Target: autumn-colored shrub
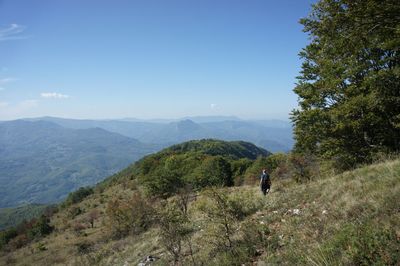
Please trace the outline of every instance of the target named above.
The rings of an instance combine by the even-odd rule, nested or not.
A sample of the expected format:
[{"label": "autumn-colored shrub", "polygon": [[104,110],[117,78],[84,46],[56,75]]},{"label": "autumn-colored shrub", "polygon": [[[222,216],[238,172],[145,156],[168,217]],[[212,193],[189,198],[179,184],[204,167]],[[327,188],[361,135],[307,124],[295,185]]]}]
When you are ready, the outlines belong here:
[{"label": "autumn-colored shrub", "polygon": [[121,237],[125,236],[129,234],[138,234],[144,231],[151,225],[154,211],[151,205],[139,192],[135,192],[131,199],[127,200],[119,199],[114,199],[109,202],[106,212],[107,214],[109,227],[112,233],[116,237]]}]

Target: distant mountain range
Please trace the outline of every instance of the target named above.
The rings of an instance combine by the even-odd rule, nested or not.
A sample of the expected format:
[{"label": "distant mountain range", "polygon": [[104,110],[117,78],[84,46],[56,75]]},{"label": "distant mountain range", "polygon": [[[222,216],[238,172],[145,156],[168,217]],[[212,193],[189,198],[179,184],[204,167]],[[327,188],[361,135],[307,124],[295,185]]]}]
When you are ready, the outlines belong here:
[{"label": "distant mountain range", "polygon": [[289,151],[293,145],[292,130],[290,123],[278,120],[262,121],[248,121],[233,117],[188,117],[182,120],[153,120],[149,121],[128,118],[119,120],[87,120],[67,119],[50,117],[27,119],[0,122],[0,208],[32,203],[52,203],[61,200],[70,192],[82,186],[92,185],[117,172],[133,162],[150,153],[156,152],[168,146],[190,140],[209,138],[231,141],[240,140],[251,142],[269,151]]},{"label": "distant mountain range", "polygon": [[127,166],[134,161],[161,148],[160,146],[141,143],[137,140],[113,133],[100,128],[80,129],[71,129],[46,121],[32,121],[15,120],[17,121],[0,122],[0,207],[6,207],[29,203],[49,203],[63,199],[68,193],[82,186],[92,185]]},{"label": "distant mountain range", "polygon": [[285,152],[290,151],[294,143],[291,123],[279,120],[242,120],[233,116],[217,116],[215,117],[188,117],[176,120],[142,120],[129,118],[118,120],[86,120],[68,119],[49,117],[36,118],[35,120],[46,121],[55,123],[64,127],[76,129],[85,129],[97,127],[129,137],[133,138],[145,143],[156,143],[167,146],[195,139],[212,138],[224,140],[228,141],[237,140],[249,141],[272,152]]}]

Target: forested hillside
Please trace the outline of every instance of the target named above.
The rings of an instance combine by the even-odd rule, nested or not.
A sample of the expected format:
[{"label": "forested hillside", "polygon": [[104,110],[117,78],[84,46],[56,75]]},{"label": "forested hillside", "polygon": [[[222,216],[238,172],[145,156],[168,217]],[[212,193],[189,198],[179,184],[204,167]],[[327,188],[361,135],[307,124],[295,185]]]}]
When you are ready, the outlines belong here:
[{"label": "forested hillside", "polygon": [[[173,264],[196,265],[238,265],[261,262],[293,265],[318,264],[372,264],[395,265],[400,258],[398,232],[400,228],[397,206],[400,193],[400,160],[384,162],[336,175],[319,172],[307,180],[287,178],[278,170],[277,161],[285,162],[285,155],[274,155],[249,161],[242,173],[249,185],[225,187],[223,182],[215,186],[192,189],[188,187],[178,189],[174,195],[166,199],[148,193],[144,176],[152,176],[152,170],[145,174],[144,159],[92,189],[82,189],[70,195],[57,212],[19,226],[18,231],[8,230],[1,233],[0,265],[49,264],[96,265],[120,265],[144,263],[158,265]],[[159,159],[154,169],[168,169],[166,162],[171,156],[190,154],[195,150],[183,148],[197,143],[187,143],[148,157],[148,161]],[[257,185],[259,171],[266,166],[275,169],[272,181],[272,192],[263,197]],[[290,176],[296,176],[296,166],[288,163]],[[174,168],[177,172],[188,170],[182,165]],[[158,178],[153,183],[164,185],[164,179]],[[213,177],[225,171],[220,167]],[[209,159],[199,159],[200,166]],[[203,143],[212,144],[211,140]],[[230,165],[234,168],[235,160]]]},{"label": "forested hillside", "polygon": [[97,128],[77,130],[64,128],[53,123],[40,121],[32,122],[17,120],[13,121],[0,123],[0,207],[9,207],[29,203],[53,203],[61,200],[70,192],[82,186],[92,185],[102,180],[108,176],[122,169],[134,161],[158,149],[158,146],[143,144],[136,140],[129,138]]}]

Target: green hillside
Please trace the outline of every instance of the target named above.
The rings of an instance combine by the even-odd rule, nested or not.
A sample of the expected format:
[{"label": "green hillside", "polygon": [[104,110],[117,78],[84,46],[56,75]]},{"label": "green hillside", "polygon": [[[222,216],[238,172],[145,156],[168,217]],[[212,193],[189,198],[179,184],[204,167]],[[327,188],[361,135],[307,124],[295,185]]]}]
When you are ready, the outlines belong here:
[{"label": "green hillside", "polygon": [[34,204],[28,204],[30,205],[25,205],[13,208],[4,208],[0,209],[0,230],[13,226],[20,223],[24,220],[29,220],[35,217],[37,217],[41,215],[49,206],[50,205]]},{"label": "green hillside", "polygon": [[[210,186],[230,186],[234,185],[236,179],[243,177],[254,178],[248,171],[246,176],[246,171],[255,160],[264,162],[271,153],[250,143],[241,141],[235,141],[229,142],[218,140],[208,139],[206,140],[195,140],[172,146],[154,154],[145,157],[136,163],[120,173],[107,179],[104,183],[121,179],[127,175],[135,179],[138,185],[142,186],[146,193],[151,196],[156,196],[167,197],[172,195],[182,188],[189,187],[198,190]],[[259,176],[259,168],[257,173]]]},{"label": "green hillside", "polygon": [[[20,236],[12,239],[2,247],[0,265],[12,264],[17,265],[69,264],[74,265],[137,265],[149,256],[154,256],[154,265],[176,264],[185,265],[250,265],[254,263],[297,265],[396,265],[400,258],[399,245],[400,220],[398,209],[400,198],[400,160],[389,161],[367,166],[338,175],[318,175],[303,183],[298,183],[292,178],[279,179],[277,175],[272,177],[273,184],[271,193],[264,197],[257,186],[209,187],[197,190],[178,190],[167,199],[147,194],[146,183],[140,180],[146,175],[166,166],[166,162],[175,156],[192,154],[205,155],[205,149],[190,148],[186,149],[185,145],[172,147],[154,155],[148,156],[97,187],[91,192],[76,198],[70,205],[66,205],[51,217],[50,225],[55,229],[47,236],[35,238],[22,246]],[[144,162],[151,159],[154,163],[154,168],[148,169]],[[245,172],[253,168],[257,161],[251,161]],[[207,140],[199,143],[208,145],[214,142]],[[221,157],[232,165],[236,162]],[[199,158],[200,165],[208,160]],[[199,142],[193,142],[193,147],[198,147]]]},{"label": "green hillside", "polygon": [[70,192],[75,190],[82,186],[93,185],[110,175],[120,171],[132,162],[146,155],[159,149],[157,146],[145,144],[133,139],[97,128],[87,129],[67,129],[53,123],[41,121],[33,122],[16,120],[0,123],[0,208],[16,206],[33,203],[41,203],[45,204],[59,202]]}]

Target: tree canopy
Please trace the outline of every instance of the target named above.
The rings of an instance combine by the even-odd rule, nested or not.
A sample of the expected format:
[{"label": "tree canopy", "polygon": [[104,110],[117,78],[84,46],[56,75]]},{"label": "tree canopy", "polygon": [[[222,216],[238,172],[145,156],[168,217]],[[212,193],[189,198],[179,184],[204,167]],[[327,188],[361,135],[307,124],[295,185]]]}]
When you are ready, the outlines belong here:
[{"label": "tree canopy", "polygon": [[311,14],[300,21],[304,26],[304,31],[309,33],[310,42],[299,54],[303,60],[301,73],[294,91],[299,96],[299,107],[291,113],[295,127],[296,151],[306,153],[315,153],[323,158],[334,159],[341,168],[349,168],[357,164],[370,161],[377,152],[399,152],[400,146],[400,2],[396,0],[321,0],[313,6]]}]

